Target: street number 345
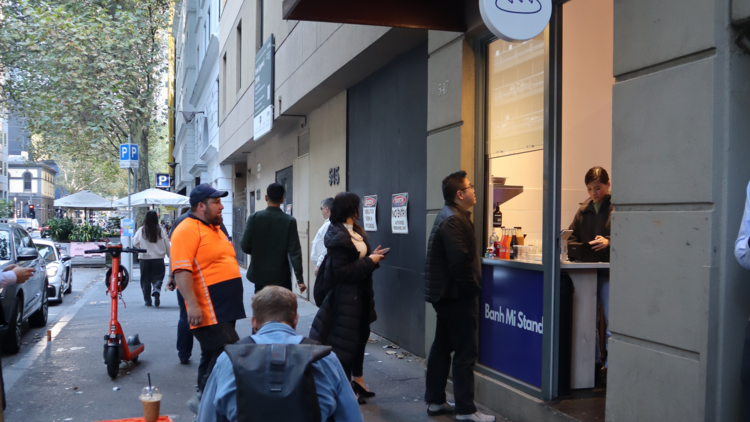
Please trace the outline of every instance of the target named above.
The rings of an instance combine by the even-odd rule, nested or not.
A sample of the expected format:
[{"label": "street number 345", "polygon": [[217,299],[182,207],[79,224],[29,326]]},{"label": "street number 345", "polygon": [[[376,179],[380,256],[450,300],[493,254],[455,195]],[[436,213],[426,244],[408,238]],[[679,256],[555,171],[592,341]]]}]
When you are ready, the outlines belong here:
[{"label": "street number 345", "polygon": [[340,179],[339,166],[329,169],[329,186],[338,185],[339,185],[340,181]]}]

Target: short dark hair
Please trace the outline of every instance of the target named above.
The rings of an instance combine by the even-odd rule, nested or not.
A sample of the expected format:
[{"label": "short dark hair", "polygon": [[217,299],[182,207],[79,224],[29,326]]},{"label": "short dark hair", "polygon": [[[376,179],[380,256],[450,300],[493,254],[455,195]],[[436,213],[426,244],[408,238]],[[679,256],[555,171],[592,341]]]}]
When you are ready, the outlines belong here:
[{"label": "short dark hair", "polygon": [[327,208],[331,209],[333,204],[334,198],[330,197],[321,201],[321,206]]},{"label": "short dark hair", "polygon": [[293,292],[285,288],[277,286],[266,286],[259,292],[252,297],[252,306],[253,316],[260,326],[269,321],[276,321],[293,324],[297,313],[297,297]]},{"label": "short dark hair", "polygon": [[444,178],[442,182],[442,188],[443,196],[446,201],[451,201],[455,200],[458,191],[464,188],[463,184],[467,174],[464,170],[453,173]]},{"label": "short dark hair", "polygon": [[276,203],[280,203],[283,201],[285,194],[285,188],[281,184],[277,183],[273,183],[268,186],[266,193],[270,202]]},{"label": "short dark hair", "polygon": [[593,182],[597,181],[603,184],[609,183],[609,176],[606,170],[599,166],[595,166],[588,171],[585,176],[585,186]]}]

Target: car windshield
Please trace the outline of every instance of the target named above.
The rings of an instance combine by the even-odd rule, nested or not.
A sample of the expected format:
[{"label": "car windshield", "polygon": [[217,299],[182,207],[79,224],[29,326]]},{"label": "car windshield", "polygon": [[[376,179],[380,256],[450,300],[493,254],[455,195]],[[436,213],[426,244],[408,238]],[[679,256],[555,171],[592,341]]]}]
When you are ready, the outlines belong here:
[{"label": "car windshield", "polygon": [[39,252],[40,256],[45,259],[46,263],[51,263],[56,261],[56,257],[52,246],[43,244],[36,244],[35,246]]},{"label": "car windshield", "polygon": [[10,232],[7,230],[0,230],[0,264],[8,263],[11,259],[11,247]]}]

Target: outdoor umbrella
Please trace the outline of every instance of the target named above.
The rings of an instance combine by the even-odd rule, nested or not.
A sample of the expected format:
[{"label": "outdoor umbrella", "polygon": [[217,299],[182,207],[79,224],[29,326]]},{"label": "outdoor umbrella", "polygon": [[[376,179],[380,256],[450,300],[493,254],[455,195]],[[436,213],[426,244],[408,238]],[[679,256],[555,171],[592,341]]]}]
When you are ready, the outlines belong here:
[{"label": "outdoor umbrella", "polygon": [[[171,206],[185,206],[189,205],[189,198],[185,196],[155,188],[151,188],[138,193],[130,195],[130,206],[135,207],[141,207],[154,205]],[[117,200],[112,203],[114,207],[128,207],[128,196]]]},{"label": "outdoor umbrella", "polygon": [[91,209],[103,210],[104,209],[113,209],[112,202],[87,190],[85,190],[80,192],[55,200],[53,205],[57,208]]}]

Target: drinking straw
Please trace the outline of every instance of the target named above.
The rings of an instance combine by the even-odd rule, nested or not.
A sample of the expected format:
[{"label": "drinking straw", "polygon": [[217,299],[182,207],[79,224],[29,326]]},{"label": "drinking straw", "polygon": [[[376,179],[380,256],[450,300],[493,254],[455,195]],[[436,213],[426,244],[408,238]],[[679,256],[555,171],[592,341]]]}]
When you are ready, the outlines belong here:
[{"label": "drinking straw", "polygon": [[152,395],[152,387],[150,373],[147,373],[149,385],[149,397],[153,396]]}]

